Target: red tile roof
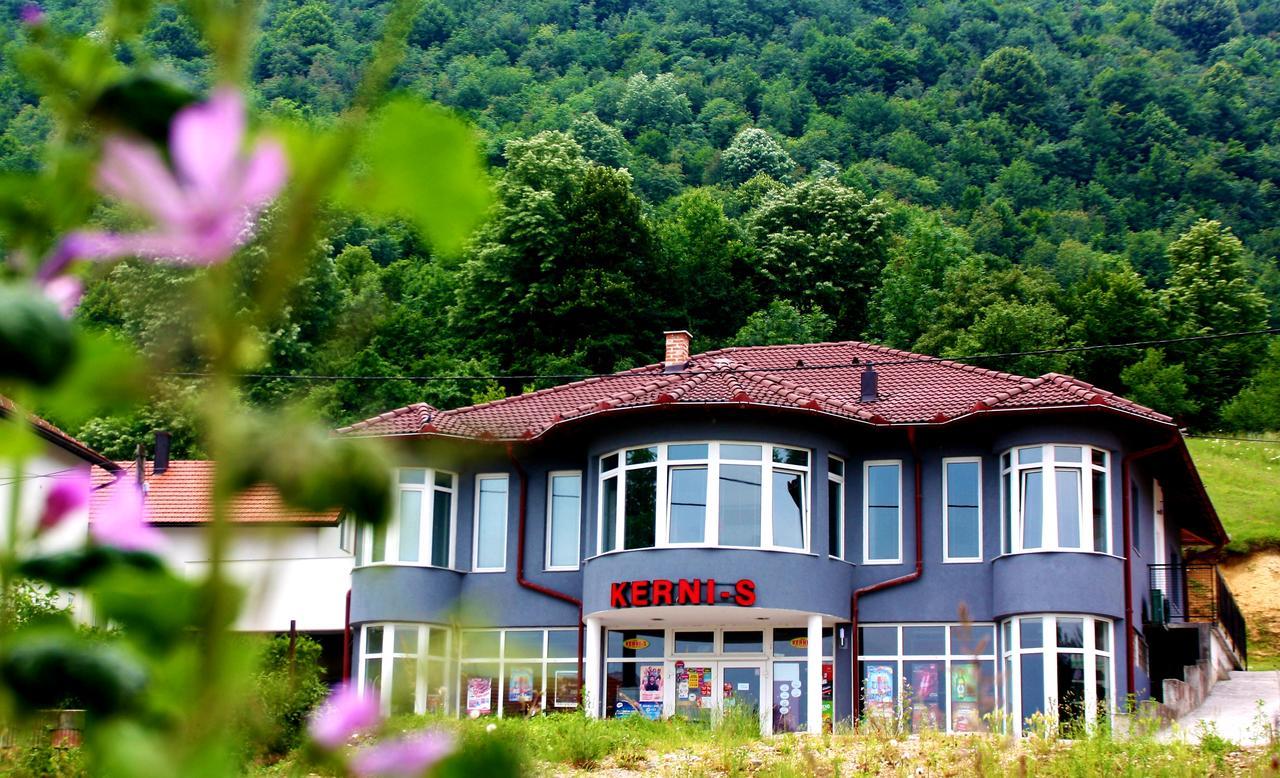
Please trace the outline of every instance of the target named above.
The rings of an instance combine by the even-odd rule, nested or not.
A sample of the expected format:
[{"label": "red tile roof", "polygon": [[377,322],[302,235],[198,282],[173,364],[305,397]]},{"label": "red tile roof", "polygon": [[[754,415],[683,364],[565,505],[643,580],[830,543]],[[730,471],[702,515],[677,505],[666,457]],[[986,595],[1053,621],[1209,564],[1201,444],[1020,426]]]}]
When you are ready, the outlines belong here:
[{"label": "red tile roof", "polygon": [[[212,517],[211,499],[215,462],[206,460],[172,460],[167,470],[159,475],[152,474],[147,477],[145,498],[150,523],[162,525],[198,524],[210,521]],[[265,484],[258,484],[237,495],[231,505],[230,518],[234,523],[331,524],[338,520],[340,513],[338,509],[320,513],[301,511],[285,505],[274,488]],[[108,489],[94,490],[90,505],[90,521],[108,498]],[[94,472],[94,485],[105,484],[112,480],[110,474]],[[121,477],[132,481],[135,477],[133,472],[126,472]],[[132,463],[119,463],[127,467]]]},{"label": "red tile roof", "polygon": [[[938,424],[977,414],[999,411],[1032,411],[1091,406],[1171,425],[1170,417],[1068,376],[1051,373],[1033,379],[875,345],[851,342],[728,348],[695,355],[683,369],[666,373],[661,362],[608,376],[590,378],[488,403],[439,412],[423,404],[400,409],[339,429],[338,433],[370,436],[414,434],[497,440],[535,439],[562,423],[620,410],[669,405],[722,405],[779,408],[821,414],[874,425]],[[860,402],[860,378],[870,361],[878,374],[878,400]]]},{"label": "red tile roof", "polygon": [[[37,435],[92,464],[97,464],[109,470],[116,470],[120,467],[113,461],[78,440],[51,423],[35,415],[27,414],[27,418]],[[12,417],[18,410],[14,402],[7,397],[0,395],[0,418]]]}]

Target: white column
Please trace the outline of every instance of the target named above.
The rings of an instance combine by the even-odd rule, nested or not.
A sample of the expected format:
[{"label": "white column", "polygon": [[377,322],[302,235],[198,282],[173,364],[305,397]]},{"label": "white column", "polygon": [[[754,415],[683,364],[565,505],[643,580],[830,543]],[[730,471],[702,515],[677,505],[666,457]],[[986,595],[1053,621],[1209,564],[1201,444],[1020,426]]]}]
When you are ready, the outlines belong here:
[{"label": "white column", "polygon": [[598,618],[588,617],[585,621],[584,662],[584,699],[586,707],[586,713],[589,718],[598,718],[601,712],[602,700],[600,677],[601,655],[601,625]]},{"label": "white column", "polygon": [[822,682],[822,619],[821,615],[809,615],[807,626],[807,649],[806,678],[803,689],[809,734],[818,734],[822,733],[822,700],[821,696]]}]

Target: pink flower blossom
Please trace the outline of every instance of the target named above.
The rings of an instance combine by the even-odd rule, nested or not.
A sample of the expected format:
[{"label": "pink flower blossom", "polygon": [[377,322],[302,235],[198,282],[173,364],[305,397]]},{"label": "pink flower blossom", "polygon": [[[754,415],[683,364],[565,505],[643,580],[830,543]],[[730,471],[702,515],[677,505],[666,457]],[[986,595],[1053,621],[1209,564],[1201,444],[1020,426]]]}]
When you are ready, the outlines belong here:
[{"label": "pink flower blossom", "polygon": [[232,89],[219,88],[207,102],[179,110],[170,127],[169,156],[174,161],[171,169],[158,149],[138,140],[113,136],[105,142],[97,179],[101,190],[141,210],[153,220],[155,229],[138,233],[81,232],[69,234],[41,269],[40,276],[51,279],[73,259],[107,259],[132,256],[196,264],[210,264],[224,261],[251,236],[255,217],[276,197],[286,181],[286,160],[280,144],[263,139],[245,154],[246,115],[242,97]]},{"label": "pink flower blossom", "polygon": [[436,731],[427,731],[384,741],[365,748],[356,753],[351,760],[350,766],[354,774],[363,778],[416,778],[423,775],[429,768],[453,751],[453,738],[447,733]]},{"label": "pink flower blossom", "polygon": [[45,297],[56,305],[64,318],[70,318],[79,303],[83,293],[83,282],[74,276],[62,275],[49,280],[42,283],[41,290]]},{"label": "pink flower blossom", "polygon": [[90,526],[91,537],[97,544],[127,551],[141,551],[155,553],[162,549],[166,542],[161,532],[147,522],[147,511],[141,488],[131,479],[120,477],[108,487],[109,496],[101,511],[96,511]]},{"label": "pink flower blossom", "polygon": [[46,18],[45,12],[34,2],[24,4],[19,12],[19,16],[22,23],[29,27],[33,27],[38,26],[44,23]]},{"label": "pink flower blossom", "polygon": [[371,694],[362,694],[360,689],[353,684],[344,684],[333,691],[324,705],[312,715],[309,730],[312,739],[325,749],[334,750],[344,745],[356,733],[374,725],[380,720],[379,701]]},{"label": "pink flower blossom", "polygon": [[37,525],[37,532],[41,533],[53,529],[72,513],[82,509],[88,505],[91,488],[91,478],[87,469],[77,468],[71,472],[57,476],[46,497],[45,505]]}]

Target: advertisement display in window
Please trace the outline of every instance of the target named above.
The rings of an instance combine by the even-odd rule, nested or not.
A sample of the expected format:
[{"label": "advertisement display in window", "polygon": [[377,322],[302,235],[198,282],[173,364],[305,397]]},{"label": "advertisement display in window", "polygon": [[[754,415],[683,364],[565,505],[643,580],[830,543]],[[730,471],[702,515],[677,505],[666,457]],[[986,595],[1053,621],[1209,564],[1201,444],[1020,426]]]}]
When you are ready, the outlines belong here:
[{"label": "advertisement display in window", "polygon": [[661,703],[663,699],[663,669],[661,665],[646,665],[641,668],[640,703],[654,702]]},{"label": "advertisement display in window", "polygon": [[492,691],[492,678],[476,678],[467,679],[467,696],[466,709],[468,714],[474,716],[492,713],[491,699]]},{"label": "advertisement display in window", "polygon": [[579,684],[576,670],[556,670],[554,678],[554,708],[576,708],[579,700]]}]

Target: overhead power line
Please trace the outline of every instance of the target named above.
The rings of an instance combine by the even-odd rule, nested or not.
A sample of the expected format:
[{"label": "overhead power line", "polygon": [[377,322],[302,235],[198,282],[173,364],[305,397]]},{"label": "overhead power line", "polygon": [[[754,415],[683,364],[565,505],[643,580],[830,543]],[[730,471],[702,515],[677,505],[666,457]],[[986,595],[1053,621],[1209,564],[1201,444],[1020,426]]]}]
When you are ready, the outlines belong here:
[{"label": "overhead power line", "polygon": [[[1255,330],[1107,344],[1062,347],[1021,351],[942,357],[924,356],[908,359],[867,360],[877,367],[946,362],[963,362],[1031,356],[1042,356],[1119,349],[1143,348],[1186,343],[1280,334],[1280,327]],[[366,382],[389,381],[437,382],[450,381],[570,381],[592,379],[608,379],[628,376],[623,373],[508,374],[389,375],[289,374],[261,373],[237,373],[236,378],[251,380],[322,381],[359,381]],[[819,370],[848,367],[849,363],[799,364],[792,366],[769,367],[766,371],[774,373]],[[208,378],[215,374],[205,371],[167,371],[160,375],[178,378]],[[757,367],[725,368],[726,373],[762,371]],[[670,372],[665,375],[691,374],[704,371],[683,370]]]}]

